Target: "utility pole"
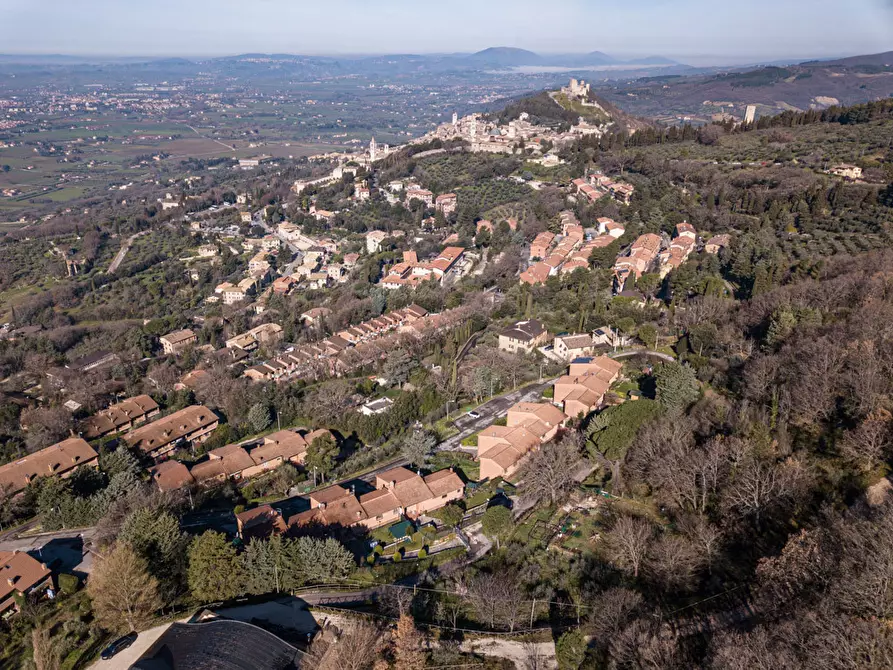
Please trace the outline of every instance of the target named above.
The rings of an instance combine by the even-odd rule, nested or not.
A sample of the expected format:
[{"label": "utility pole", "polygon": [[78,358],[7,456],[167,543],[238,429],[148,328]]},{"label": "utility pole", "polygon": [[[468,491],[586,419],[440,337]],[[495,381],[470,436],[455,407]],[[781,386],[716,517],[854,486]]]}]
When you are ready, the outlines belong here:
[{"label": "utility pole", "polygon": [[534,623],[535,610],[536,602],[536,598],[534,597],[532,602],[530,620],[530,626],[529,626],[532,630]]},{"label": "utility pole", "polygon": [[277,427],[280,432],[281,430],[281,422],[279,410],[277,408],[276,412],[277,420]]}]

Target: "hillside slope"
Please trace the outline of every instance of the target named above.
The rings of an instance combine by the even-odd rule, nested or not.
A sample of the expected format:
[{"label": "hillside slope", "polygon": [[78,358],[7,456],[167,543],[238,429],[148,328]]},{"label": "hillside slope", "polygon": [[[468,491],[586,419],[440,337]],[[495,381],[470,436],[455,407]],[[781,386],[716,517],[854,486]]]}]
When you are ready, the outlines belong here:
[{"label": "hillside slope", "polygon": [[682,77],[657,77],[639,80],[599,90],[599,94],[634,114],[665,119],[687,116],[699,120],[709,120],[711,114],[724,111],[742,118],[745,105],[756,105],[761,116],[788,110],[822,109],[836,104],[850,105],[893,96],[893,52],[832,61],[814,61],[782,67],[771,66],[706,76]]}]

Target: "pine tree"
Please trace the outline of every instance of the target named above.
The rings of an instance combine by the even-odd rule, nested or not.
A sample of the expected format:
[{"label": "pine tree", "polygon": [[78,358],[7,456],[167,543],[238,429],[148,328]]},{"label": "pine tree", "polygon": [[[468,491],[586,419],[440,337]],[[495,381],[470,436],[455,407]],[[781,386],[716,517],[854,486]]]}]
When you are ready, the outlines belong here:
[{"label": "pine tree", "polygon": [[236,550],[227,540],[224,534],[213,531],[207,531],[192,541],[188,551],[188,583],[194,598],[203,602],[230,599],[242,593],[242,580],[241,567]]}]

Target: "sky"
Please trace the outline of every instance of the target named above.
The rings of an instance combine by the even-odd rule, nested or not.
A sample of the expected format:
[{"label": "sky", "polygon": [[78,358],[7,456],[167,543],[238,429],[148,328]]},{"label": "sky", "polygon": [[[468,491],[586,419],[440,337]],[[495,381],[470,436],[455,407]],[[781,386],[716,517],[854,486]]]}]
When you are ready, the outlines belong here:
[{"label": "sky", "polygon": [[0,54],[163,55],[191,57],[247,53],[340,54],[467,52],[494,46],[512,46],[544,53],[580,53],[598,50],[620,57],[662,55],[695,64],[767,61],[790,58],[835,57],[893,50],[893,0],[613,0],[281,0],[0,0]]}]

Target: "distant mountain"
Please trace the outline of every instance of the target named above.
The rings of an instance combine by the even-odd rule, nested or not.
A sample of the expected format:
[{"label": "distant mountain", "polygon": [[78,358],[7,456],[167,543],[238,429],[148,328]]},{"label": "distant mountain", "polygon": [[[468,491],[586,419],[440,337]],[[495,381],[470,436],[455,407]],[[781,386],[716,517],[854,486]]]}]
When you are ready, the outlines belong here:
[{"label": "distant mountain", "polygon": [[678,62],[668,58],[660,56],[651,56],[649,57],[627,61],[628,64],[643,65],[679,65]]},{"label": "distant mountain", "polygon": [[808,61],[800,64],[805,67],[822,67],[845,68],[856,68],[862,66],[872,66],[893,68],[893,51],[876,54],[865,55],[825,61]]},{"label": "distant mountain", "polygon": [[609,65],[618,63],[618,60],[600,51],[594,51],[587,54],[582,58],[586,59],[588,65],[602,65],[600,64]]},{"label": "distant mountain", "polygon": [[825,61],[811,61],[781,66],[774,65],[729,69],[722,72],[678,77],[653,77],[600,88],[599,94],[634,114],[670,121],[674,118],[686,117],[696,121],[709,122],[713,114],[725,112],[742,119],[746,105],[755,105],[759,115],[775,114],[787,110],[823,109],[833,105],[851,105],[893,96],[893,52]]},{"label": "distant mountain", "polygon": [[522,49],[509,47],[491,47],[468,56],[465,60],[480,64],[503,67],[513,67],[529,65],[542,65],[545,60],[542,56],[533,52]]}]

